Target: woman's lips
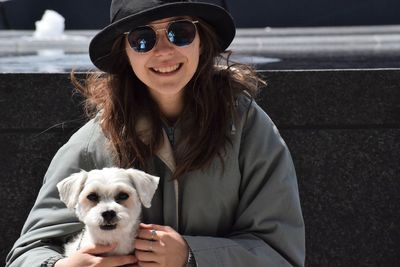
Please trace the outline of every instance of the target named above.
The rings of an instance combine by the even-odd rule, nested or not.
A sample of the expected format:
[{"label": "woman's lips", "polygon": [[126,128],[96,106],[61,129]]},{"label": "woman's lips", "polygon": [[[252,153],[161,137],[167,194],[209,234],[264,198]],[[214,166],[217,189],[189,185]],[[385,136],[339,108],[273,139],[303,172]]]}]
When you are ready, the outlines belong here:
[{"label": "woman's lips", "polygon": [[174,65],[162,67],[152,67],[151,70],[156,73],[159,74],[170,74],[175,72],[179,70],[182,64],[176,64]]}]

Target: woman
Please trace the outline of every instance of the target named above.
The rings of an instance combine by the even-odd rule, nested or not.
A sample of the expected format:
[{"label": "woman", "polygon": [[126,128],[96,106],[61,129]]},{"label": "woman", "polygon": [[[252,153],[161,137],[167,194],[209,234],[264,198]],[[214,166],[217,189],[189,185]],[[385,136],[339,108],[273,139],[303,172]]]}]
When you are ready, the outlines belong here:
[{"label": "woman", "polygon": [[[93,118],[75,134],[57,153],[50,166],[35,204],[26,222],[21,236],[8,256],[7,266],[177,266],[261,266],[304,266],[304,229],[294,168],[288,149],[271,120],[253,100],[260,81],[251,69],[239,64],[228,66],[219,63],[220,55],[230,45],[235,33],[234,21],[225,10],[215,5],[183,1],[114,0],[111,5],[111,23],[93,38],[89,50],[92,62],[105,73],[90,75],[84,87],[75,82],[86,97],[88,110],[92,112]],[[56,183],[78,170],[100,169],[108,166],[135,167],[160,177],[161,181],[150,208],[143,211],[143,220],[135,246],[135,255],[105,257],[104,253],[112,251],[114,246],[83,247],[69,258],[62,258],[62,244],[83,228],[77,219],[59,200]]]}]

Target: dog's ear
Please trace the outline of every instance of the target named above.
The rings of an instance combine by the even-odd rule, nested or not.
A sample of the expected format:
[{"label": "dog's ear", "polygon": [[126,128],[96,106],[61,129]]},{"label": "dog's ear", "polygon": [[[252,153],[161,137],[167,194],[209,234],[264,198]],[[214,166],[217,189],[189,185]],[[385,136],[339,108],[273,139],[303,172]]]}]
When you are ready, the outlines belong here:
[{"label": "dog's ear", "polygon": [[81,172],[72,174],[72,175],[66,178],[57,184],[58,191],[59,191],[61,201],[63,201],[69,209],[74,209],[78,201],[78,198],[80,193],[83,189],[85,182],[87,178],[88,174],[86,171],[82,170]]},{"label": "dog's ear", "polygon": [[142,203],[144,207],[149,208],[151,205],[151,201],[153,197],[158,186],[159,181],[160,177],[153,176],[142,171],[134,169],[128,169],[127,172],[131,181],[136,189],[137,192]]}]

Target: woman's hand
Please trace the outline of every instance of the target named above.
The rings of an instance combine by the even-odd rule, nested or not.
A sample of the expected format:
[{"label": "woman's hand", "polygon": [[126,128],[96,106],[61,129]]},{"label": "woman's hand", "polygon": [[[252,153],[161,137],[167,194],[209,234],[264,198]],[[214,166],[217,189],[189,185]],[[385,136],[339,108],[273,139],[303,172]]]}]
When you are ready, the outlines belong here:
[{"label": "woman's hand", "polygon": [[186,265],[188,256],[189,248],[182,236],[170,227],[152,224],[141,224],[138,235],[134,245],[135,249],[135,254],[138,260],[138,265],[141,267],[151,267],[155,266],[166,267],[183,267]]},{"label": "woman's hand", "polygon": [[79,267],[105,267],[128,266],[136,266],[137,261],[136,257],[132,255],[120,256],[99,256],[105,253],[111,252],[116,248],[116,244],[112,245],[106,246],[95,245],[83,248],[71,256],[67,258],[60,259],[55,263],[54,267],[72,267],[70,266]]}]

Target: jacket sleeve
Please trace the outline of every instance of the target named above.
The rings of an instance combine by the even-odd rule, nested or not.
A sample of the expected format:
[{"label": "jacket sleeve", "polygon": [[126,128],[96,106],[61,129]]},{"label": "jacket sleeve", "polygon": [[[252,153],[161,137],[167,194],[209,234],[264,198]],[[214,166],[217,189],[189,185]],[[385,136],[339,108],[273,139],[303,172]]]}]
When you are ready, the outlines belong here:
[{"label": "jacket sleeve", "polygon": [[242,178],[240,192],[240,199],[234,224],[229,234],[223,237],[185,236],[199,267],[240,267],[244,266],[267,267],[304,266],[305,256],[305,236],[296,175],[291,157],[287,147],[274,124],[260,107],[252,101],[242,130],[239,160]]},{"label": "jacket sleeve", "polygon": [[77,232],[82,229],[82,225],[71,211],[66,208],[65,204],[60,201],[56,184],[73,173],[78,172],[82,169],[88,170],[93,168],[94,166],[88,153],[88,146],[94,127],[92,123],[89,123],[72,136],[70,140],[59,150],[53,159],[48,169],[35,203],[25,223],[20,236],[9,253],[6,260],[6,267],[31,267],[46,266],[45,262],[61,256],[62,250],[62,245],[67,237]]}]

